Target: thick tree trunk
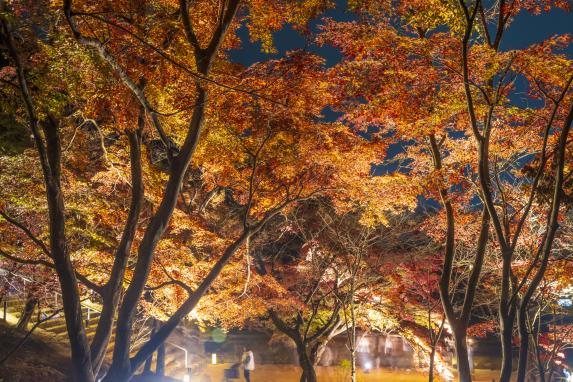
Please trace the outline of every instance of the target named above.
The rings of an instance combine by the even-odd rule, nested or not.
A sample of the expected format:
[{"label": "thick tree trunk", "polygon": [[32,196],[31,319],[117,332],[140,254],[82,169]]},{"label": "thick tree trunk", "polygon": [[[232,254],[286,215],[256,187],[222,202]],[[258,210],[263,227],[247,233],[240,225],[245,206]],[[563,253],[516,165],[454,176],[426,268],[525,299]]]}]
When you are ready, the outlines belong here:
[{"label": "thick tree trunk", "polygon": [[23,308],[22,313],[19,320],[17,324],[17,328],[24,331],[27,327],[31,319],[36,306],[38,303],[38,299],[30,296],[27,299]]},{"label": "thick tree trunk", "polygon": [[308,344],[300,343],[297,346],[297,351],[299,359],[300,366],[303,371],[301,377],[300,382],[317,382],[317,378],[315,368],[314,370],[314,365],[309,354]]},{"label": "thick tree trunk", "polygon": [[75,382],[90,382],[94,381],[91,358],[82,315],[80,293],[74,267],[67,251],[67,245],[65,231],[65,210],[60,181],[61,162],[61,149],[58,122],[49,116],[44,126],[44,131],[46,138],[47,157],[49,162],[50,174],[47,178],[46,185],[50,227],[50,246],[61,289],[64,312],[72,356],[72,377]]},{"label": "thick tree trunk", "polygon": [[[180,189],[198,144],[203,124],[208,92],[205,85],[198,83],[196,103],[185,139],[178,154],[173,156],[172,147],[168,147],[170,158],[170,174],[161,201],[144,234],[137,252],[137,260],[131,281],[119,310],[112,366],[104,381],[127,381],[138,366],[142,364],[157,347],[163,342],[176,326],[182,317],[192,309],[206,290],[193,296],[184,304],[184,308],[178,311],[136,355],[132,361],[129,357],[129,348],[135,312],[147,281],[154,255],[155,248],[168,227],[173,212],[177,203]],[[187,2],[182,0],[180,8],[181,17],[185,32],[195,55],[198,72],[207,76],[228,29],[234,19],[241,0],[231,0],[222,11],[222,17],[206,48],[200,48],[193,30],[189,15]],[[84,37],[74,19],[71,0],[65,0],[63,5],[64,13],[74,36],[81,44],[95,48],[100,57],[106,61],[125,84],[134,94],[148,113],[164,142],[169,146],[169,141],[162,129],[158,116],[152,109],[144,94],[99,40]],[[218,276],[219,271],[211,272]],[[206,283],[208,288],[212,281]]]},{"label": "thick tree trunk", "polygon": [[81,309],[79,292],[71,263],[67,258],[62,264],[56,261],[56,268],[62,292],[62,298],[67,329],[72,355],[72,377],[74,382],[95,382],[93,373],[88,341],[86,336]]},{"label": "thick tree trunk", "polygon": [[462,328],[458,328],[453,330],[454,342],[455,346],[458,376],[460,382],[471,382],[472,380],[471,370],[467,345],[467,339],[466,328],[464,327]]}]

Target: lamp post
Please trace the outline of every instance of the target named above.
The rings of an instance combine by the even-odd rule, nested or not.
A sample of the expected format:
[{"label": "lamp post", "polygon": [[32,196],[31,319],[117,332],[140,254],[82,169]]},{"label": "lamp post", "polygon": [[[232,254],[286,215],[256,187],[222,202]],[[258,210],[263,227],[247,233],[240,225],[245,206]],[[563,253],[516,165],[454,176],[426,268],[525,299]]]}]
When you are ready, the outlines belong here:
[{"label": "lamp post", "polygon": [[190,380],[190,376],[191,374],[188,361],[188,350],[185,348],[176,344],[169,342],[168,343],[168,344],[174,347],[183,351],[185,359],[184,360],[184,366],[186,370],[186,374],[182,377],[184,382],[189,382]]}]

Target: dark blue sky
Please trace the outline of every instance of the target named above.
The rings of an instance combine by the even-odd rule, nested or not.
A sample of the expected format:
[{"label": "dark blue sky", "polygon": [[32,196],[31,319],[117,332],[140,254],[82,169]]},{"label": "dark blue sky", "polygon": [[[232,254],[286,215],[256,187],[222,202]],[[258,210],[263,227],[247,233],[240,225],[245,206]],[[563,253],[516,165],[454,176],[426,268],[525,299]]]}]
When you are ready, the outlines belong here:
[{"label": "dark blue sky", "polygon": [[[502,50],[521,49],[557,34],[573,33],[573,12],[567,12],[560,9],[555,9],[550,12],[539,15],[534,15],[524,12],[518,15],[503,37],[502,44]],[[247,66],[260,61],[283,56],[287,51],[306,47],[311,51],[325,58],[327,67],[337,63],[341,57],[336,49],[328,47],[319,47],[313,44],[307,45],[307,40],[298,32],[288,26],[273,35],[278,54],[262,54],[259,43],[250,43],[247,29],[244,25],[239,32],[243,45],[241,49],[230,53],[232,60]],[[347,0],[338,0],[336,8],[329,10],[319,18],[327,17],[342,21],[352,20],[354,16],[352,12],[347,12]],[[316,26],[320,24],[322,20],[318,19],[311,22],[311,29],[316,32]],[[573,57],[573,46],[567,50],[568,56]]]}]

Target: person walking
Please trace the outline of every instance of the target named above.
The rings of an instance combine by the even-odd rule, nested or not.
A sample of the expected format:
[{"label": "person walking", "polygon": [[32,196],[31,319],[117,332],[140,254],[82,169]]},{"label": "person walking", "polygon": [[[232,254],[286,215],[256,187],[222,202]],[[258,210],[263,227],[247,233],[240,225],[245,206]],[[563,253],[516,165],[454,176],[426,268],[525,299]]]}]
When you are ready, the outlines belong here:
[{"label": "person walking", "polygon": [[247,347],[244,347],[241,361],[244,369],[244,375],[246,382],[251,382],[251,372],[255,370],[255,363],[253,353],[251,349]]}]

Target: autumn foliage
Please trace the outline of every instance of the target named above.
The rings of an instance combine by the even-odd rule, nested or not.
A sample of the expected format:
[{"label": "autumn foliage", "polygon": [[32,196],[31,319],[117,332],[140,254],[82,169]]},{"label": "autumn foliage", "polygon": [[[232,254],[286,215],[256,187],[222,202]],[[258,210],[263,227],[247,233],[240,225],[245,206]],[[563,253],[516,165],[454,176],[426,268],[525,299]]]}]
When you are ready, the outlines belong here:
[{"label": "autumn foliage", "polygon": [[[506,39],[518,17],[570,11],[570,0],[416,1],[352,0],[345,5],[329,0],[250,0],[42,1],[16,0],[0,2],[0,269],[35,280],[29,296],[42,300],[59,289],[66,319],[75,381],[128,381],[182,322],[231,328],[260,325],[281,331],[295,343],[305,382],[316,381],[314,368],[329,340],[344,333],[353,358],[357,329],[399,332],[423,353],[431,371],[448,377],[450,370],[437,353],[447,336],[455,343],[459,381],[471,381],[467,336],[499,336],[503,355],[500,381],[512,379],[515,346],[518,350],[516,379],[553,372],[560,352],[569,343],[570,325],[564,318],[543,327],[544,316],[568,315],[558,304],[569,293],[572,175],[573,66],[570,35],[557,35],[515,50]],[[103,308],[94,339],[87,338],[80,306],[87,297]],[[305,38],[307,46],[283,53],[275,36],[285,28]],[[153,317],[160,325],[134,349],[138,317]],[[254,45],[265,58],[244,66],[233,57],[251,53]],[[320,50],[335,49],[339,59],[330,65]],[[342,7],[348,18],[322,17]]]}]

